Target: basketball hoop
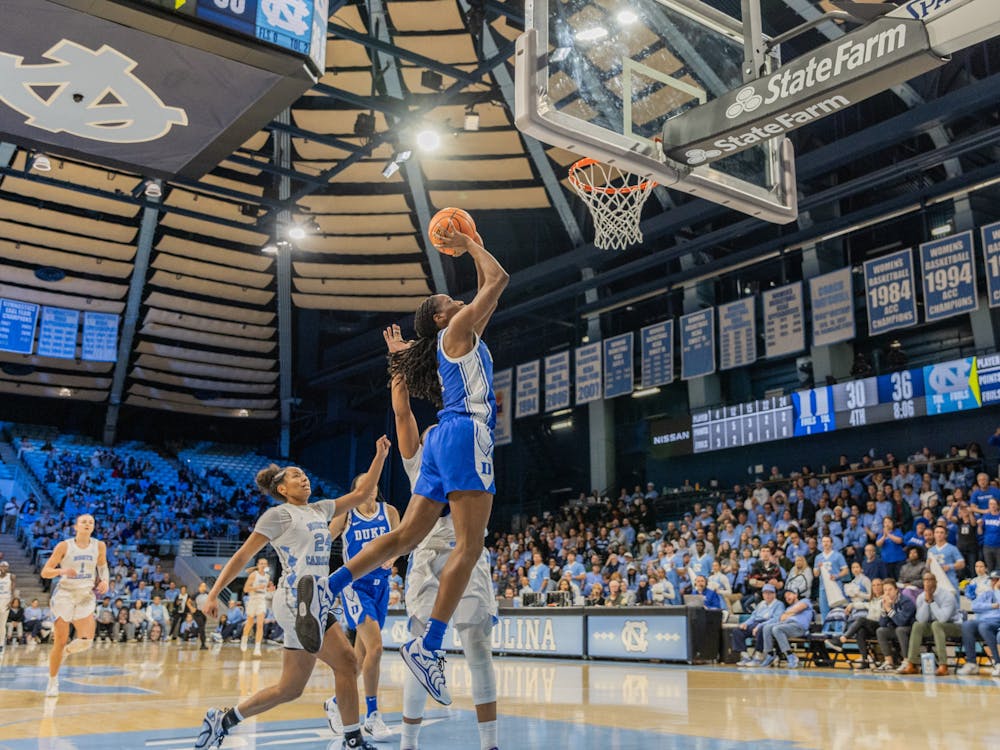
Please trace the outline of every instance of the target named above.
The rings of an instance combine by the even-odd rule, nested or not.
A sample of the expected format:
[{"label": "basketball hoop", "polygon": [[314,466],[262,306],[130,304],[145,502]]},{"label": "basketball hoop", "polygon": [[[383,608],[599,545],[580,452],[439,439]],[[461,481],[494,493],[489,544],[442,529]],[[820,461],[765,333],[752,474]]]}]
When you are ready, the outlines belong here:
[{"label": "basketball hoop", "polygon": [[605,165],[591,158],[583,158],[574,163],[569,170],[569,182],[588,207],[595,225],[595,245],[602,249],[622,249],[642,242],[642,233],[639,226],[642,208],[656,182],[611,166]]}]

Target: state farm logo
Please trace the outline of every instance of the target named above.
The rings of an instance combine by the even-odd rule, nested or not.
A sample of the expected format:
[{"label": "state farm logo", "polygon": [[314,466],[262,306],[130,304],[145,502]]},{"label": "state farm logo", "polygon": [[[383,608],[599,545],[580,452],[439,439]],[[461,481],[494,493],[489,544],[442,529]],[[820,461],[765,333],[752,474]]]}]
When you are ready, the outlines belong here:
[{"label": "state farm logo", "polygon": [[758,94],[753,86],[748,86],[740,91],[736,97],[736,101],[727,108],[725,116],[729,119],[735,119],[743,114],[752,112],[758,109],[764,102],[764,98]]},{"label": "state farm logo", "polygon": [[686,161],[687,165],[695,166],[703,163],[710,159],[720,156],[722,152],[716,149],[707,149],[696,148],[690,150],[685,153]]}]

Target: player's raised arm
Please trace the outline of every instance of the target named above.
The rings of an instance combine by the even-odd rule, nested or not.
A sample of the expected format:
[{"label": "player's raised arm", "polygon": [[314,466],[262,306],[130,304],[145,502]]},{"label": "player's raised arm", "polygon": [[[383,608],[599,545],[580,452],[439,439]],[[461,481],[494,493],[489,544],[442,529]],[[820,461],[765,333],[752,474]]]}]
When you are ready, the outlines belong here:
[{"label": "player's raised arm", "polygon": [[[418,426],[411,407],[409,390],[405,378],[400,372],[391,376],[391,402],[395,420],[397,444],[403,459],[410,459],[418,452],[420,439]],[[391,365],[393,356],[410,348],[413,342],[404,340],[398,325],[394,324],[383,331],[383,336],[387,346]]]},{"label": "player's raised arm", "polygon": [[391,447],[391,443],[384,434],[376,442],[376,453],[368,471],[359,478],[354,490],[336,499],[336,507],[333,516],[336,517],[353,509],[360,505],[372,496],[377,490],[377,485],[383,469],[386,458]]},{"label": "player's raised arm", "polygon": [[445,353],[458,352],[465,353],[472,347],[473,334],[481,335],[498,303],[499,298],[509,282],[509,275],[497,260],[475,238],[481,239],[478,234],[473,238],[449,229],[441,235],[445,248],[453,250],[456,256],[467,252],[473,259],[476,266],[479,288],[472,301],[459,310],[449,322],[444,337]]}]

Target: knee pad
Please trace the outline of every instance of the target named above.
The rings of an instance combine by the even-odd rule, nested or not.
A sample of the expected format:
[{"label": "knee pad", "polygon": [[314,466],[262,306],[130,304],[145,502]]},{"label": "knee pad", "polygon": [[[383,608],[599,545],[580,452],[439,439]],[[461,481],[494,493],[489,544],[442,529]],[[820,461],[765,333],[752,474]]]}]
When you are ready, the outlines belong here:
[{"label": "knee pad", "polygon": [[402,716],[408,719],[421,719],[424,713],[428,694],[426,690],[417,680],[407,668],[404,681],[403,694],[403,705]]},{"label": "knee pad", "polygon": [[471,673],[471,685],[474,705],[481,705],[495,702],[497,697],[496,679],[493,666],[491,628],[484,626],[465,627],[460,630],[460,636],[467,663]]}]

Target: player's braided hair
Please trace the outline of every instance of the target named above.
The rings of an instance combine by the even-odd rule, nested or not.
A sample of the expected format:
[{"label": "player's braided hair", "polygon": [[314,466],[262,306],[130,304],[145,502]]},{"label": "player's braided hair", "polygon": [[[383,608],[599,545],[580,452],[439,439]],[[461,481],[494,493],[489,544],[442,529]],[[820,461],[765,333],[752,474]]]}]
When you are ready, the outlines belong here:
[{"label": "player's braided hair", "polygon": [[389,355],[389,369],[390,379],[398,375],[403,377],[411,396],[427,400],[437,408],[441,408],[442,402],[441,386],[437,370],[437,341],[438,329],[433,317],[437,314],[438,301],[436,296],[430,296],[423,301],[415,313],[414,325],[417,338],[409,348]]}]

